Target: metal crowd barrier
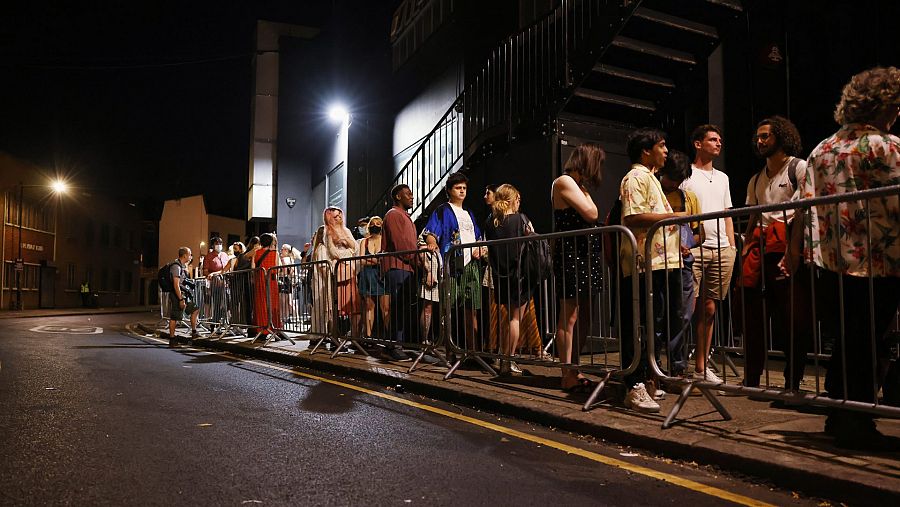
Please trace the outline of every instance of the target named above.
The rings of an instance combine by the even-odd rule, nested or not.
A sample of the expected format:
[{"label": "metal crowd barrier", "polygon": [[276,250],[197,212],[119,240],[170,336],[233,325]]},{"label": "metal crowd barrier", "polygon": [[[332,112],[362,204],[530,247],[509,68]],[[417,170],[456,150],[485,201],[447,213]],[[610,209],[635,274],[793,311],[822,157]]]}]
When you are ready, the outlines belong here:
[{"label": "metal crowd barrier", "polygon": [[313,352],[326,341],[334,341],[334,327],[332,321],[333,311],[333,287],[331,263],[327,260],[279,266],[268,269],[268,277],[275,280],[278,286],[278,299],[269,298],[279,308],[280,322],[272,322],[270,328],[281,336],[293,338],[302,335],[315,337],[316,342],[312,348]]},{"label": "metal crowd barrier", "polygon": [[[440,331],[443,327],[441,308],[436,286],[440,281],[440,269],[436,254],[427,250],[410,250],[352,257],[338,260],[335,264],[333,280],[335,297],[334,320],[335,337],[339,340],[332,357],[351,344],[362,352],[368,354],[366,347],[374,349],[394,360],[412,360],[409,373],[428,361],[450,367],[441,349],[443,342]],[[415,358],[409,357],[408,351],[414,351]]]},{"label": "metal crowd barrier", "polygon": [[241,270],[239,271],[231,271],[215,276],[216,284],[221,287],[219,293],[223,299],[221,303],[222,312],[218,321],[218,331],[213,337],[222,338],[231,335],[249,336],[254,328],[253,313],[253,278],[259,270]]},{"label": "metal crowd barrier", "polygon": [[[651,363],[655,375],[680,387],[681,394],[662,425],[669,428],[693,391],[699,391],[727,421],[732,417],[717,399],[716,394],[741,395],[781,401],[788,405],[814,405],[863,412],[883,417],[900,418],[900,407],[878,401],[884,373],[896,358],[896,334],[887,332],[897,321],[896,296],[889,297],[896,278],[872,277],[873,263],[884,261],[870,249],[873,224],[870,220],[870,205],[876,199],[896,210],[900,187],[894,186],[772,205],[756,206],[660,221],[649,228],[648,237],[661,228],[693,221],[744,217],[768,212],[785,222],[789,210],[805,218],[804,245],[815,238],[821,255],[837,254],[838,243],[818,243],[818,210],[834,208],[845,202],[857,208],[868,240],[859,247],[859,255],[866,260],[869,276],[862,277],[833,273],[808,262],[801,263],[795,273],[785,278],[777,263],[782,253],[766,251],[766,241],[760,241],[758,287],[747,287],[743,280],[744,261],[739,250],[727,303],[718,308],[715,330],[719,346],[714,349],[723,383],[687,379],[673,375],[658,360]],[[648,349],[655,349],[653,308],[648,304],[646,318]],[[847,308],[852,305],[864,309],[865,318],[849,329]],[[846,301],[846,289],[864,293],[863,301]],[[712,255],[712,262],[722,262],[721,251],[703,249],[702,255]],[[834,237],[841,238],[841,227],[849,227],[848,223],[824,224],[834,229]],[[651,272],[645,271],[647,298],[652,298]],[[681,288],[665,285],[666,297]],[[679,241],[679,237],[664,233],[666,241]],[[651,244],[645,253],[648,268]],[[892,391],[900,386],[887,384]]]},{"label": "metal crowd barrier", "polygon": [[[441,300],[444,314],[446,347],[453,363],[445,378],[451,378],[466,359],[492,376],[498,373],[491,364],[499,360],[503,374],[522,364],[581,371],[597,375],[602,380],[594,386],[582,409],[591,409],[610,378],[627,379],[639,367],[641,355],[638,327],[627,323],[638,322],[638,278],[631,277],[626,284],[616,276],[621,259],[620,250],[623,242],[632,247],[626,259],[637,266],[636,241],[631,231],[620,225],[548,234],[532,235],[453,246],[445,256]],[[538,344],[520,355],[516,342],[536,340]],[[508,315],[519,316],[518,340],[513,338],[514,323],[509,323]],[[540,329],[555,329],[554,336],[540,336]],[[489,272],[489,280],[483,279],[485,267]],[[557,361],[544,354],[551,350]],[[485,298],[482,292],[483,284],[488,286]],[[573,316],[572,331],[567,330]],[[569,314],[560,318],[559,311]]]}]

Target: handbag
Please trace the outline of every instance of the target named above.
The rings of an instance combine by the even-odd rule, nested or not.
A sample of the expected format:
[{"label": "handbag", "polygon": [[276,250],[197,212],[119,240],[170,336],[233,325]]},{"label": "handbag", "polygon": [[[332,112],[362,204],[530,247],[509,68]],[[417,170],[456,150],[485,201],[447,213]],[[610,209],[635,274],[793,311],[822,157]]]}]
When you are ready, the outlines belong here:
[{"label": "handbag", "polygon": [[[543,239],[533,239],[523,243],[519,261],[519,270],[521,279],[528,282],[532,285],[536,285],[545,280],[549,277],[552,270],[552,259],[548,241]],[[530,221],[524,214],[522,214],[523,224],[522,236],[536,236]]]}]

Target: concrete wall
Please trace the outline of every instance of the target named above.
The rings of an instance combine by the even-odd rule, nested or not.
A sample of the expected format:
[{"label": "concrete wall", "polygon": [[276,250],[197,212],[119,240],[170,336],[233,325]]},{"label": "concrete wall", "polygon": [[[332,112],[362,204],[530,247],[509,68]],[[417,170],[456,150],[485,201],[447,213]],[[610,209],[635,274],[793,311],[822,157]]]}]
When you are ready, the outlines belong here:
[{"label": "concrete wall", "polygon": [[393,136],[394,174],[397,174],[405,162],[410,158],[423,137],[430,132],[461,93],[463,82],[461,65],[450,65],[448,69],[433,81],[420,93],[400,110],[395,119],[393,129]]},{"label": "concrete wall", "polygon": [[[170,200],[165,202],[160,221],[159,234],[159,263],[162,265],[176,259],[178,250],[182,246],[187,246],[191,248],[195,258],[194,267],[199,266],[199,258],[207,252],[206,245],[209,238],[208,216],[206,212],[203,196],[198,195],[180,199]],[[201,242],[205,244],[203,248],[199,247]]]},{"label": "concrete wall", "polygon": [[214,231],[226,242],[225,246],[226,250],[230,244],[227,243],[229,235],[238,237],[240,241],[244,241],[246,232],[246,221],[239,219],[232,218],[209,214],[208,217],[208,230],[210,237]]}]

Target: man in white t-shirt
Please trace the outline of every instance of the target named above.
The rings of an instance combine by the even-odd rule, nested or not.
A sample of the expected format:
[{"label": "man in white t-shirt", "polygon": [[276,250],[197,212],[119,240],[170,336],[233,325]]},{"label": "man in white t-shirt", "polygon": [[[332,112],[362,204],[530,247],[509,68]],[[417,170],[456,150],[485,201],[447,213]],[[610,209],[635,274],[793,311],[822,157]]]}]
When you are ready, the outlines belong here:
[{"label": "man in white t-shirt", "polygon": [[[745,264],[743,273],[756,272],[756,277],[751,281],[744,277],[745,292],[746,354],[744,386],[758,387],[766,358],[767,330],[772,329],[772,340],[777,348],[785,352],[787,360],[784,367],[785,389],[798,389],[803,375],[806,353],[811,346],[813,322],[807,320],[812,314],[809,298],[809,276],[807,270],[800,270],[789,280],[778,266],[784,258],[795,209],[750,215],[747,227],[742,255]],[[762,120],[758,125],[755,136],[756,154],[765,160],[765,166],[748,181],[746,205],[750,206],[778,204],[800,199],[801,194],[798,183],[804,176],[807,169],[806,161],[796,157],[802,152],[800,133],[792,122],[780,115]]]},{"label": "man in white t-shirt", "polygon": [[[706,364],[710,352],[717,304],[724,300],[729,290],[736,253],[732,218],[703,221],[701,229],[701,245],[691,250],[695,261],[693,266],[697,300],[695,312],[695,337],[696,341],[694,378],[719,383],[723,382]],[[720,129],[716,125],[706,124],[695,128],[691,137],[695,155],[691,177],[682,184],[683,189],[693,191],[698,199],[702,213],[717,212],[732,208],[732,203],[728,176],[713,167],[713,161],[720,155],[723,142]]]}]

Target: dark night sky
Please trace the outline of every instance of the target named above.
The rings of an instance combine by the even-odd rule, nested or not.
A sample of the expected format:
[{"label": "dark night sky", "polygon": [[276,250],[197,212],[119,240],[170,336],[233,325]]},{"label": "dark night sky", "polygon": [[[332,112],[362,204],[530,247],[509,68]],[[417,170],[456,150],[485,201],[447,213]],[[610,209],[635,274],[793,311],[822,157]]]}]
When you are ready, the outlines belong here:
[{"label": "dark night sky", "polygon": [[335,4],[331,1],[274,0],[263,2],[222,2],[200,5],[194,2],[109,2],[109,7],[54,7],[42,2],[22,2],[4,9],[0,29],[0,149],[27,160],[68,173],[75,184],[104,193],[113,193],[148,205],[166,198],[205,193],[210,212],[240,217],[245,214],[252,73],[255,19],[264,19],[326,28]]}]

